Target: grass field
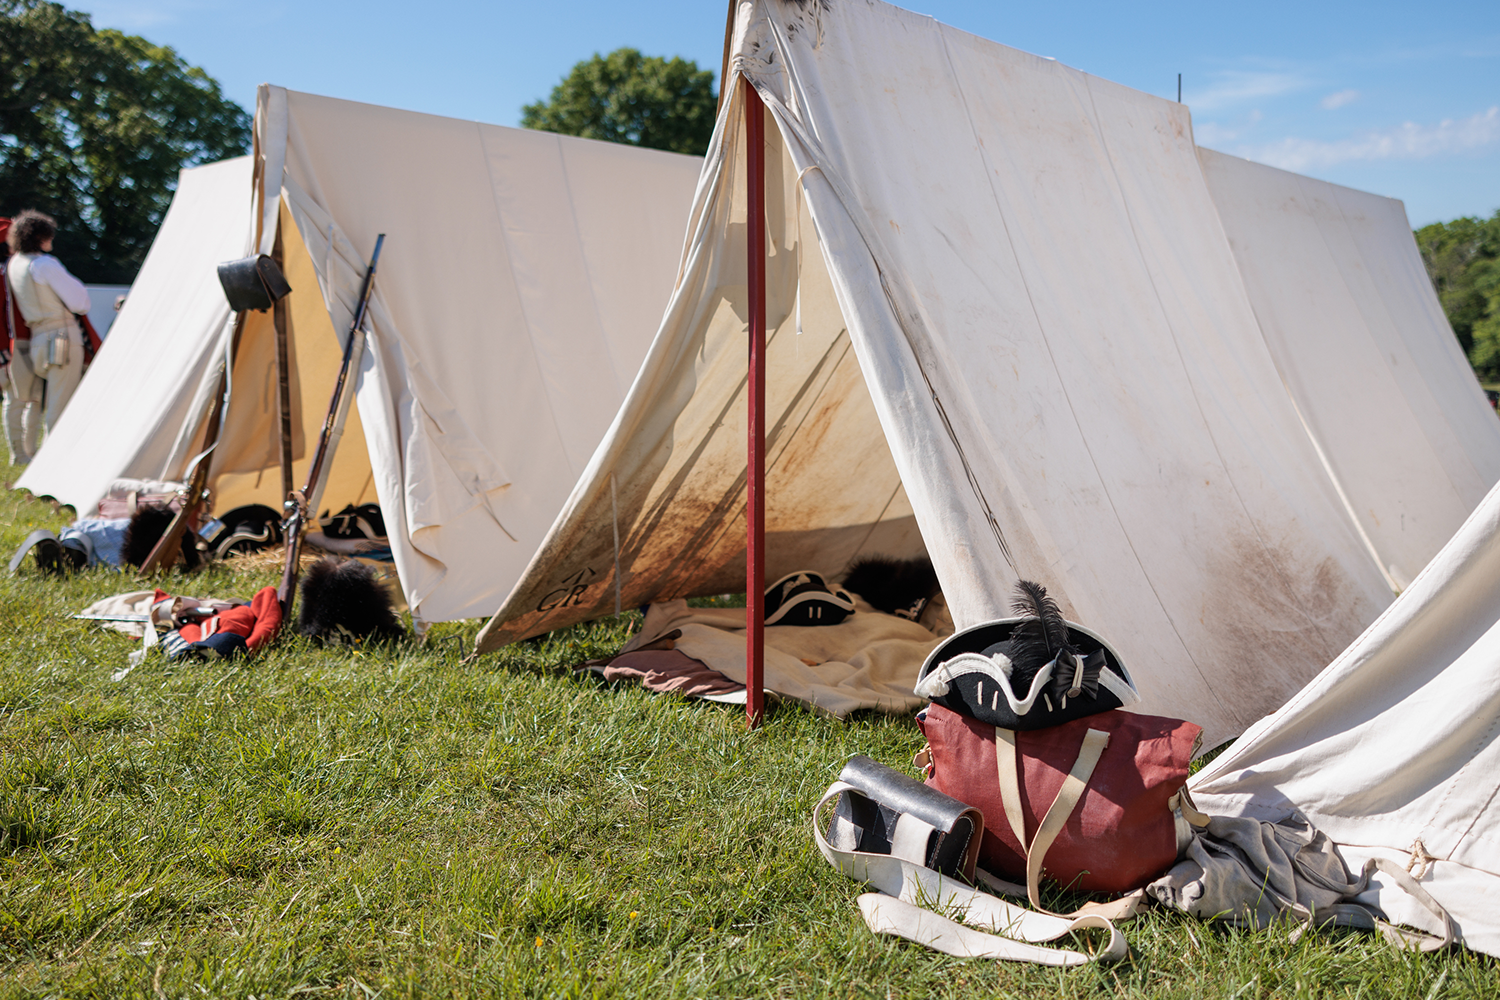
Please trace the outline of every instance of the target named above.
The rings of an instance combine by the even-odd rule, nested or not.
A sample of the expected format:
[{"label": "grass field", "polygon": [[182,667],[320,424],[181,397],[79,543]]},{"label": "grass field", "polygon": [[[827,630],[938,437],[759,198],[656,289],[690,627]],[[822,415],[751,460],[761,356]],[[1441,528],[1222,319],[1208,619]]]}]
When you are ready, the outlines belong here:
[{"label": "grass field", "polygon": [[[64,580],[38,578],[29,566],[0,582],[0,997],[696,997],[1414,997],[1500,997],[1500,963],[1462,950],[1430,957],[1399,952],[1364,934],[1254,934],[1153,913],[1125,927],[1134,956],[1121,966],[1065,971],[953,959],[868,934],[853,903],[860,889],[824,863],[808,836],[808,810],[849,754],[863,752],[898,766],[922,743],[910,719],[865,715],[844,724],[784,706],[753,734],[738,710],[601,686],[571,677],[568,666],[615,648],[629,632],[630,619],[585,626],[462,664],[480,622],[435,627],[429,643],[376,650],[316,649],[294,638],[246,663],[148,661],[119,683],[109,679],[133,647],[130,639],[66,617],[100,596],[140,588],[132,577],[95,570]],[[274,573],[228,565],[165,585],[193,595],[248,597]],[[0,500],[0,547],[7,555],[33,527],[67,523],[44,504],[8,490]]]}]

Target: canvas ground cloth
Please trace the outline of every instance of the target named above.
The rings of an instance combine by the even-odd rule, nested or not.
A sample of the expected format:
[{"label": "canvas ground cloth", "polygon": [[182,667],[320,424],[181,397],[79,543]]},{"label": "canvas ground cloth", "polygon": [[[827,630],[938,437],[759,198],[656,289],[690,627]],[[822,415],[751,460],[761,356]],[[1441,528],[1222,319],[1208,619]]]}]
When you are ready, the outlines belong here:
[{"label": "canvas ground cloth", "polygon": [[[895,712],[916,711],[926,700],[912,694],[920,668],[929,653],[952,631],[951,623],[935,632],[918,623],[877,611],[862,600],[856,600],[856,612],[839,624],[808,627],[778,625],[765,629],[764,688],[841,719],[860,708]],[[743,684],[746,677],[744,609],[692,608],[682,599],[651,605],[639,631],[621,651],[622,655],[672,633],[681,633],[674,639],[674,649]]]},{"label": "canvas ground cloth", "polygon": [[[1193,795],[1203,812],[1273,820],[1295,807],[1335,842],[1352,871],[1370,857],[1384,857],[1421,874],[1419,881],[1453,917],[1468,946],[1500,956],[1500,665],[1500,488],[1495,489],[1414,582],[1364,634],[1283,707],[1258,723],[1192,780]],[[1382,883],[1378,874],[1368,898],[1401,922],[1424,928],[1423,915],[1404,894]]]},{"label": "canvas ground cloth", "polygon": [[1209,742],[1226,739],[1278,705],[1334,656],[1390,601],[1390,591],[1347,516],[1291,403],[1259,328],[1197,160],[1186,109],[880,3],[758,1],[739,6],[730,44],[732,75],[691,218],[682,280],[631,393],[527,573],[479,637],[479,650],[647,601],[744,587],[745,298],[742,73],[768,103],[767,579],[807,566],[836,578],[857,555],[930,553],[959,627],[1004,615],[1016,576],[1043,581],[1068,615],[1110,638],[1141,685],[1144,710],[1202,723]]},{"label": "canvas ground cloth", "polygon": [[1395,590],[1405,587],[1443,546],[1500,477],[1500,425],[1444,315],[1400,202],[1199,148],[1200,163],[1268,347],[1345,503]]},{"label": "canvas ground cloth", "polygon": [[97,356],[63,414],[16,485],[35,494],[52,496],[87,516],[117,477],[181,481],[183,468],[196,452],[198,421],[217,383],[216,363],[224,357],[230,340],[230,312],[213,265],[245,255],[250,238],[250,195],[253,158],[246,156],[181,171],[177,190],[128,297]]}]

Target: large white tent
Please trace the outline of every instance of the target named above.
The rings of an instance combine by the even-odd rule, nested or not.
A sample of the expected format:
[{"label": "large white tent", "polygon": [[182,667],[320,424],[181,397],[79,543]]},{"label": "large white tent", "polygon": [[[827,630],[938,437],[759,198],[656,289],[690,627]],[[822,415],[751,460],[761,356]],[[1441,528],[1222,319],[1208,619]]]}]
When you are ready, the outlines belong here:
[{"label": "large white tent", "polygon": [[746,213],[744,85],[752,85],[766,105],[767,321],[767,579],[805,567],[836,574],[860,554],[930,554],[959,627],[1005,614],[1016,576],[1044,581],[1069,616],[1110,637],[1143,687],[1144,710],[1200,721],[1212,746],[1281,704],[1386,607],[1393,593],[1287,390],[1197,154],[1187,109],[873,1],[856,5],[748,0],[734,11],[726,98],[694,205],[681,281],[638,379],[541,550],[478,640],[479,650],[649,600],[743,588],[745,559]]},{"label": "large white tent", "polygon": [[230,312],[214,268],[218,262],[245,256],[250,241],[252,157],[246,156],[181,171],[175,195],[127,299],[102,347],[63,414],[16,485],[37,494],[52,496],[87,514],[116,478],[175,479],[192,458],[201,416],[217,383],[216,364],[224,355]]},{"label": "large white tent", "polygon": [[[1298,808],[1334,841],[1353,871],[1376,856],[1407,866],[1454,919],[1459,934],[1468,946],[1500,956],[1500,525],[1500,490],[1498,486],[1430,563],[1376,622],[1306,687],[1254,727],[1192,780],[1198,807],[1215,814],[1251,816],[1273,822]],[[1402,890],[1377,874],[1366,897],[1398,921],[1437,932],[1430,917]]]},{"label": "large white tent", "polygon": [[[278,235],[292,294],[288,299],[294,484],[303,481],[326,410],[355,300],[378,233],[386,233],[356,392],[320,507],[375,500],[381,503],[406,599],[419,621],[439,621],[490,613],[530,558],[626,393],[674,286],[685,224],[702,160],[694,157],[413,113],[262,86],[257,105],[254,183],[246,160],[224,168],[226,184],[211,191],[212,209],[183,201],[202,185],[186,183],[158,245],[142,274],[120,320],[135,319],[138,335],[112,337],[63,421],[19,485],[88,509],[115,477],[181,479],[193,454],[217,377],[214,361],[229,353],[232,326],[213,270],[217,261],[275,248]],[[265,313],[249,315],[236,352],[230,401],[212,467],[215,509],[282,501],[274,323]],[[182,312],[153,318],[144,306],[155,298]],[[178,359],[170,372],[151,367],[165,353]],[[146,405],[165,411],[158,419],[137,418]],[[96,442],[99,427],[109,426],[107,445]],[[150,379],[150,399],[132,389]]]},{"label": "large white tent", "polygon": [[1500,426],[1450,328],[1421,259],[1402,203],[1200,148],[1203,171],[1269,349],[1348,509],[1394,588],[1404,588],[1439,550],[1500,477]]}]

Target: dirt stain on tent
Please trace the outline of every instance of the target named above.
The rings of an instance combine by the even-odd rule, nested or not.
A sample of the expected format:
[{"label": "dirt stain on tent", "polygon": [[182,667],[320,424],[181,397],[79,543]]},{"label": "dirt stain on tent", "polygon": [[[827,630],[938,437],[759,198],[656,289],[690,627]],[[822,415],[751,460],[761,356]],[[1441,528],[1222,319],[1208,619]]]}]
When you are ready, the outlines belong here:
[{"label": "dirt stain on tent", "polygon": [[1208,583],[1200,617],[1215,645],[1214,656],[1236,668],[1216,675],[1217,695],[1247,724],[1275,709],[1332,660],[1377,613],[1333,556],[1311,561],[1295,544],[1269,545],[1251,530],[1233,535],[1208,561]]}]

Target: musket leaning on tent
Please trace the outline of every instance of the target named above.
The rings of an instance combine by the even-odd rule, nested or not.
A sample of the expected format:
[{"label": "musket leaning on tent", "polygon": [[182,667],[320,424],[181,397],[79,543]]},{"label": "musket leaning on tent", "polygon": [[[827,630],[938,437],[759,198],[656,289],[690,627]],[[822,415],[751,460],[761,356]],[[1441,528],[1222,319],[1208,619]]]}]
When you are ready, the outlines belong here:
[{"label": "musket leaning on tent", "polygon": [[232,370],[244,329],[247,311],[269,309],[291,292],[291,288],[277,264],[269,257],[259,255],[219,264],[218,271],[220,281],[235,318],[228,360],[223,363],[205,426],[203,448],[195,462],[182,505],[164,533],[140,567],[139,574],[148,575],[167,566],[175,565],[181,553],[183,538],[207,499],[207,488],[212,456],[218,442],[231,383]]},{"label": "musket leaning on tent", "polygon": [[373,287],[374,278],[385,237],[384,233],[378,235],[344,347],[341,364],[330,402],[303,489],[291,491],[284,505],[287,516],[283,523],[283,534],[286,541],[286,558],[282,582],[278,590],[283,624],[290,620],[297,585],[302,537],[307,525],[310,508],[316,505],[321,494],[323,473],[336,446],[336,436],[342,433],[342,420],[347,411],[346,391],[348,376],[363,335],[362,329]]}]

